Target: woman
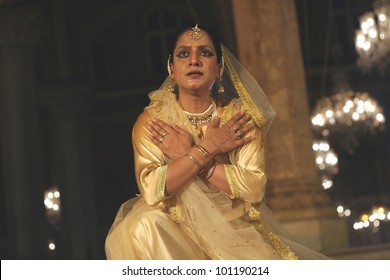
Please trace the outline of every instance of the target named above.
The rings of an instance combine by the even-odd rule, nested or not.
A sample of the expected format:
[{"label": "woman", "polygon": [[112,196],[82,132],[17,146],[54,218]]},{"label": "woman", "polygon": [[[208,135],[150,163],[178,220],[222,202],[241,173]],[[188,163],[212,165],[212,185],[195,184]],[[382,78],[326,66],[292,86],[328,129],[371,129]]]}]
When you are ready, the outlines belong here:
[{"label": "woman", "polygon": [[265,193],[266,177],[264,170],[264,136],[274,116],[274,111],[257,83],[221,44],[213,32],[197,26],[187,28],[178,34],[173,50],[168,60],[169,76],[161,88],[150,94],[151,103],[138,118],[133,129],[133,144],[135,156],[135,173],[141,196],[132,199],[122,205],[106,239],[106,254],[108,259],[281,259],[318,258],[315,252],[300,246],[283,237],[280,230],[267,209],[261,202]]}]

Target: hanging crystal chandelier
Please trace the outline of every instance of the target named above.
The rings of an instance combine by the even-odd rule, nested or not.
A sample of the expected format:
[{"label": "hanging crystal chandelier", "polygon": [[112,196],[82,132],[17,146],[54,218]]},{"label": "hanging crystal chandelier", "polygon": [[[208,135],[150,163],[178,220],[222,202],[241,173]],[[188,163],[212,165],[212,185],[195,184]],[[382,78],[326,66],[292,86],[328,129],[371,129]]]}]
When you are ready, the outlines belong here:
[{"label": "hanging crystal chandelier", "polygon": [[318,100],[312,114],[312,123],[314,132],[319,138],[327,139],[331,142],[337,141],[340,146],[350,152],[359,145],[359,139],[362,135],[373,134],[377,133],[385,128],[385,119],[382,107],[378,104],[379,103],[366,92],[345,91],[331,96],[322,98]]},{"label": "hanging crystal chandelier", "polygon": [[358,66],[364,71],[369,72],[376,66],[382,73],[387,71],[389,71],[390,57],[390,0],[376,0],[374,3],[374,11],[363,14],[359,19],[360,25],[360,29],[355,32],[355,47],[359,57],[357,61]]},{"label": "hanging crystal chandelier", "polygon": [[313,143],[312,148],[314,152],[315,158],[315,162],[318,169],[322,185],[324,189],[330,189],[333,185],[333,176],[338,173],[338,159],[336,154],[331,148],[329,143],[325,140],[314,140]]}]

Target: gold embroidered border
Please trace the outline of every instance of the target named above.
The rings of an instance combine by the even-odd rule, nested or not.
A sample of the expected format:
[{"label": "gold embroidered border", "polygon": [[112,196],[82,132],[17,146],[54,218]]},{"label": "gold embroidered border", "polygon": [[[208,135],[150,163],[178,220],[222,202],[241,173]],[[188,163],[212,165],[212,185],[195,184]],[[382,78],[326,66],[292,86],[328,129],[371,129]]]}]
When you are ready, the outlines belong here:
[{"label": "gold embroidered border", "polygon": [[150,105],[152,107],[154,107],[155,117],[159,118],[157,119],[161,119],[161,118],[163,103],[161,100],[153,100]]},{"label": "gold embroidered border", "polygon": [[223,110],[221,118],[222,123],[220,124],[222,125],[226,124],[229,120],[232,115],[232,106],[228,105],[230,106],[225,106],[223,109]]},{"label": "gold embroidered border", "polygon": [[251,221],[256,221],[260,220],[261,215],[260,211],[259,211],[254,207],[252,206],[249,210],[248,214]]},{"label": "gold embroidered border", "polygon": [[295,254],[290,248],[290,247],[285,244],[281,239],[272,232],[270,232],[269,231],[268,236],[273,246],[276,250],[282,257],[283,259],[290,260],[298,260],[298,258]]},{"label": "gold embroidered border", "polygon": [[160,201],[161,200],[165,199],[165,184],[167,169],[168,166],[166,165],[162,166],[161,165],[160,170],[158,175],[157,186],[157,190],[156,188],[157,193],[157,197]]},{"label": "gold embroidered border", "polygon": [[238,75],[234,69],[230,61],[227,56],[223,54],[225,65],[230,75],[233,84],[238,94],[242,99],[244,103],[244,105],[248,112],[252,117],[257,126],[261,129],[265,127],[267,122],[263,115],[254,103],[246,89],[242,83]]},{"label": "gold embroidered border", "polygon": [[232,166],[228,164],[224,164],[223,166],[224,168],[228,183],[232,193],[232,197],[235,198],[239,198],[240,196],[239,188],[238,187],[234,178],[235,178]]},{"label": "gold embroidered border", "polygon": [[257,221],[253,223],[254,226],[257,231],[261,234],[267,236],[268,240],[269,240],[273,247],[283,259],[288,260],[298,260],[298,259],[297,255],[293,252],[289,246],[284,243],[281,239],[272,232],[267,232],[266,233],[264,225],[260,222],[262,221],[257,220]]}]

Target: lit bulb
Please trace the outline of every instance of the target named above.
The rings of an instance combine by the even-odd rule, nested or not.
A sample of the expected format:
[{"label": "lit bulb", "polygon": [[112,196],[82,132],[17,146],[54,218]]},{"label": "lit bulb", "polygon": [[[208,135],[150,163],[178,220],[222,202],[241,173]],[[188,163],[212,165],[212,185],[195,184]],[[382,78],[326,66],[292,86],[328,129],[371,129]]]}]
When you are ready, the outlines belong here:
[{"label": "lit bulb", "polygon": [[384,22],[386,21],[386,15],[382,13],[381,12],[378,16],[379,21]]},{"label": "lit bulb", "polygon": [[357,112],[354,112],[352,115],[352,119],[356,121],[359,120],[360,116],[361,115]]},{"label": "lit bulb", "polygon": [[377,30],[375,29],[370,29],[368,32],[368,33],[371,39],[372,38],[376,38],[377,36]]},{"label": "lit bulb", "polygon": [[376,116],[376,120],[379,122],[383,123],[385,120],[384,115],[380,113],[379,112]]},{"label": "lit bulb", "polygon": [[328,189],[332,187],[333,186],[333,182],[332,181],[328,179],[324,179],[322,183],[322,185],[324,189]]},{"label": "lit bulb", "polygon": [[368,51],[371,47],[371,43],[367,41],[366,41],[363,46],[363,49],[364,51]]},{"label": "lit bulb", "polygon": [[53,242],[50,242],[48,246],[50,250],[53,250],[51,251],[55,250],[56,246]]},{"label": "lit bulb", "polygon": [[324,159],[320,156],[319,155],[316,159],[317,166],[318,165],[319,165],[323,163],[324,161]]}]

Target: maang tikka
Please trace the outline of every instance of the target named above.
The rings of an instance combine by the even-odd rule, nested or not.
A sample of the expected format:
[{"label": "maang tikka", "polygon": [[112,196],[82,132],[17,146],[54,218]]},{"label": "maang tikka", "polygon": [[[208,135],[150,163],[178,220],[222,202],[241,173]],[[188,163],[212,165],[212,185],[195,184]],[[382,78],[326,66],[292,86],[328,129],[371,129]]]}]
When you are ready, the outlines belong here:
[{"label": "maang tikka", "polygon": [[201,29],[197,26],[199,25],[197,23],[194,28],[193,26],[191,33],[190,34],[190,38],[193,40],[198,40],[202,38],[203,34],[200,33]]}]

